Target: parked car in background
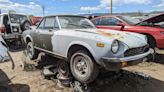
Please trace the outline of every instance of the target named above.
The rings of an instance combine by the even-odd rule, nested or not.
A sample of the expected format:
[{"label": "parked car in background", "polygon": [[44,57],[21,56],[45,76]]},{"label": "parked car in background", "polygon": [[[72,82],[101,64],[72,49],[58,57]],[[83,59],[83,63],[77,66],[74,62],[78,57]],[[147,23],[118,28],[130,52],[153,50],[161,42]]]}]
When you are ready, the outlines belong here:
[{"label": "parked car in background", "polygon": [[42,17],[33,16],[29,19],[31,20],[31,24],[36,26],[37,25],[38,25],[40,21],[42,18]]},{"label": "parked car in background", "polygon": [[152,50],[148,48],[147,40],[146,36],[140,34],[127,32],[122,32],[114,30],[97,29],[92,22],[88,19],[84,17],[71,15],[56,15],[52,16],[47,16],[43,18],[37,28],[34,30],[31,29],[23,32],[23,36],[24,40],[27,45],[27,56],[31,59],[36,59],[39,53],[40,52],[44,52],[49,55],[62,59],[68,62],[70,65],[71,72],[74,77],[79,81],[83,83],[89,83],[93,82],[96,78],[99,72],[99,68],[104,68],[110,71],[119,71],[121,68],[133,65],[135,65],[142,62],[144,58],[150,54],[151,54]]},{"label": "parked car in background", "polygon": [[5,41],[11,41],[9,42],[14,41],[20,41],[21,39],[21,35],[23,31],[29,29],[31,25],[31,24],[27,16],[26,15],[18,14],[1,14],[0,17],[0,32]]},{"label": "parked car in background", "polygon": [[164,14],[160,14],[160,15],[153,17],[149,19],[142,21],[137,20],[139,19],[135,19],[131,17],[127,16],[103,16],[92,19],[92,21],[96,26],[97,28],[104,29],[111,29],[123,31],[126,31],[140,33],[146,35],[148,39],[148,42],[151,48],[155,48],[164,49]]}]

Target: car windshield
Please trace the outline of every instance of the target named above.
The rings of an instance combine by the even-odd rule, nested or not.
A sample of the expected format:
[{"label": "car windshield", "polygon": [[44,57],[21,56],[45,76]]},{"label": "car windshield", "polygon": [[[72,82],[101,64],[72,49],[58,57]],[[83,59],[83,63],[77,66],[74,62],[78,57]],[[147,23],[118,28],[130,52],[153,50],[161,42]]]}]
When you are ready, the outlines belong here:
[{"label": "car windshield", "polygon": [[83,17],[71,16],[60,16],[59,18],[60,24],[62,29],[84,29],[91,28],[95,28],[94,24],[88,19]]},{"label": "car windshield", "polygon": [[142,22],[138,19],[136,19],[129,16],[118,16],[118,17],[127,23],[131,25],[134,25],[140,23],[138,22]]},{"label": "car windshield", "polygon": [[21,23],[25,21],[26,19],[27,21],[27,16],[23,15],[13,14],[9,14],[11,22],[12,23]]}]

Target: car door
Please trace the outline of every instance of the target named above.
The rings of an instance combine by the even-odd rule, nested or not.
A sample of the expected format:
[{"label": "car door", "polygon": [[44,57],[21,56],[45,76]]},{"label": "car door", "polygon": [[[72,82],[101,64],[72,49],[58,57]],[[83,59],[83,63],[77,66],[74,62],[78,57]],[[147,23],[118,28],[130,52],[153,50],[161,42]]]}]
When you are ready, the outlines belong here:
[{"label": "car door", "polygon": [[98,28],[107,29],[120,30],[121,30],[121,26],[116,25],[119,23],[120,23],[122,22],[117,19],[112,17],[102,17],[104,18],[99,18],[101,19],[97,20],[98,22],[95,21],[95,23],[97,23],[96,27]]},{"label": "car door", "polygon": [[37,27],[33,34],[31,34],[33,39],[34,46],[37,47],[41,48],[41,44],[40,40],[39,36],[40,38],[40,31],[43,30],[44,30],[45,18],[43,18]]},{"label": "car door", "polygon": [[56,17],[46,17],[44,23],[44,28],[41,30],[39,30],[39,35],[40,43],[40,47],[45,50],[52,51],[52,46],[51,37],[53,36],[54,32],[59,30],[59,28],[58,24],[56,20]]}]

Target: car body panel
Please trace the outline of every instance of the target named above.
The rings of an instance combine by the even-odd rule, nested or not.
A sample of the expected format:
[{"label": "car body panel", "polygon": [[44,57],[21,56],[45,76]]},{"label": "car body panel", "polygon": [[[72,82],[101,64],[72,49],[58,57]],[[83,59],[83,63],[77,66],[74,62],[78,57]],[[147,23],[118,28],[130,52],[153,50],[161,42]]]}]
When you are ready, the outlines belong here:
[{"label": "car body panel", "polygon": [[[125,48],[126,47],[123,51],[123,52],[130,48],[133,48],[145,46],[147,43],[144,35],[140,35],[133,33],[123,32],[115,31],[117,30],[111,31],[106,30],[90,29],[85,30],[83,29],[78,29],[74,30],[62,30],[54,32],[54,36],[53,34],[52,39],[53,52],[58,53],[65,57],[67,57],[68,51],[71,46],[76,44],[81,45],[85,47],[90,51],[97,62],[98,64],[99,62],[101,57],[105,56],[110,53],[111,56],[115,56],[111,54],[110,49],[111,48],[110,45],[116,39],[124,43]],[[96,43],[99,42],[105,43],[105,47],[104,48],[96,47]],[[132,39],[134,40],[131,40]],[[100,54],[97,54],[98,53]]]}]

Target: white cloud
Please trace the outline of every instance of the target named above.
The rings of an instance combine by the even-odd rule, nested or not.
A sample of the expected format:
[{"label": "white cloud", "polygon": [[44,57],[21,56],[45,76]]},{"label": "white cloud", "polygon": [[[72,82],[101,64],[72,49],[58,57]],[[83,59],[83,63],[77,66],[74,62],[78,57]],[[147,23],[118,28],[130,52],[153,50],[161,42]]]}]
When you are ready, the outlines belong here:
[{"label": "white cloud", "polygon": [[36,2],[30,2],[27,4],[15,3],[9,0],[0,0],[0,8],[2,11],[3,12],[8,12],[8,10],[13,10],[19,13],[31,14],[35,14],[40,15],[42,12],[41,6],[37,4],[34,3]]},{"label": "white cloud", "polygon": [[154,7],[161,8],[162,6],[164,10],[164,0],[162,0],[160,4],[155,5]]},{"label": "white cloud", "polygon": [[85,11],[95,11],[100,9],[97,7],[81,7],[80,10]]},{"label": "white cloud", "polygon": [[[133,5],[137,4],[141,4],[146,5],[151,3],[151,0],[113,0],[113,5],[115,6],[119,6],[129,4],[135,4]],[[88,6],[79,8],[83,11],[90,11],[88,10],[93,11],[94,11],[102,9],[108,9],[108,8],[110,4],[110,0],[101,0],[99,5],[98,5],[94,7],[90,7]]]}]

